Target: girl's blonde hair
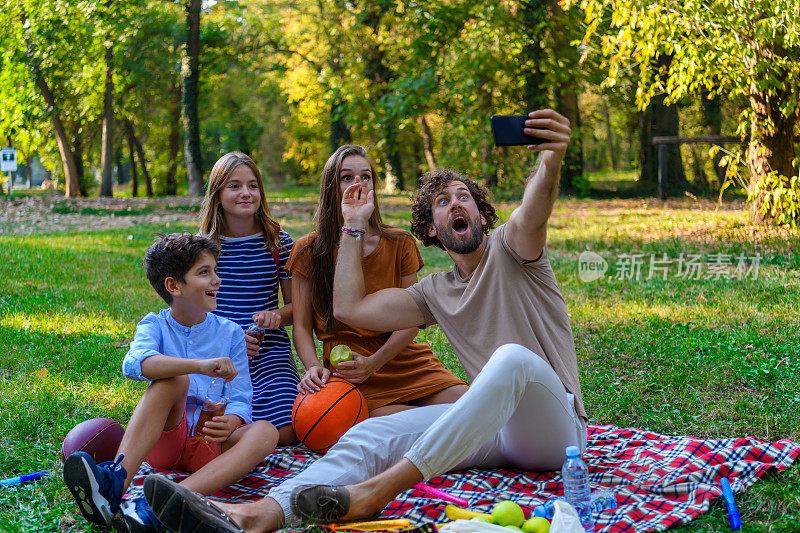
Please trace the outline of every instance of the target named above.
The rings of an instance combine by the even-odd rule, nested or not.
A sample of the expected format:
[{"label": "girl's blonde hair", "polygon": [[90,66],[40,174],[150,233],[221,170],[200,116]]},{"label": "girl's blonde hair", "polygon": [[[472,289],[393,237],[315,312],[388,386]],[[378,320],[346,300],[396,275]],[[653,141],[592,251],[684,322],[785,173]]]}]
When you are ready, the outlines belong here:
[{"label": "girl's blonde hair", "polygon": [[280,249],[280,225],[272,218],[266,201],[264,188],[260,171],[252,159],[242,152],[235,151],[226,154],[217,160],[211,171],[208,186],[203,202],[201,216],[200,233],[209,237],[219,242],[221,234],[225,234],[225,228],[223,211],[219,196],[222,189],[235,169],[242,165],[247,166],[255,176],[258,186],[260,198],[258,211],[254,214],[257,226],[259,226],[264,237],[264,246],[271,250]]}]

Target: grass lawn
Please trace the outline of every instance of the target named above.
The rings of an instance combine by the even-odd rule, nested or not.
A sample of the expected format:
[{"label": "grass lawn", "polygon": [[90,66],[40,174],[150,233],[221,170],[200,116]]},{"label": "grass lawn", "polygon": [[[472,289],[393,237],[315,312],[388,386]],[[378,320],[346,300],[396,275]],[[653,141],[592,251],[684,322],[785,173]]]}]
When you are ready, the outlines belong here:
[{"label": "grass lawn", "polygon": [[[559,200],[549,227],[550,257],[572,318],[586,404],[592,422],[642,427],[659,432],[707,437],[753,436],[770,441],[800,436],[800,234],[752,227],[747,214],[734,207],[688,199],[664,203],[654,200]],[[140,260],[157,231],[196,231],[196,212],[187,210],[187,222],[90,231],[0,236],[0,478],[46,469],[54,474],[51,480],[0,490],[0,531],[84,531],[89,527],[79,514],[61,480],[60,441],[73,425],[88,418],[105,416],[126,422],[144,385],[124,380],[119,365],[139,319],[163,305],[144,279]],[[749,531],[798,531],[800,520],[800,469],[796,466],[782,474],[768,477],[737,499]],[[579,253],[590,250],[599,255],[608,268],[603,278],[584,283],[579,276]],[[716,505],[711,512],[685,527],[683,531],[729,531],[724,506]],[[440,330],[431,328],[420,335],[452,369],[462,372]],[[308,209],[282,211],[281,224],[296,238],[310,229]],[[398,195],[384,203],[387,222],[407,228],[411,210]],[[450,259],[437,249],[424,249],[425,273],[450,268]],[[270,197],[269,202],[313,201],[315,195],[298,190],[284,197]],[[100,208],[85,213],[95,220],[108,212]],[[501,204],[501,214],[505,220],[514,204]],[[660,274],[649,278],[651,255]],[[79,214],[80,210],[59,205],[55,208]],[[741,277],[727,278],[739,266]]]}]

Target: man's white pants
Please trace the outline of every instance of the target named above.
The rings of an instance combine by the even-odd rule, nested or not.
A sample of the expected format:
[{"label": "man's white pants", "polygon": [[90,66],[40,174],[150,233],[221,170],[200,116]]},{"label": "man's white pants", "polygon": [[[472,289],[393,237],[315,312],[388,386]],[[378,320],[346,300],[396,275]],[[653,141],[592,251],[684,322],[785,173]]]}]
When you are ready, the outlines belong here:
[{"label": "man's white pants", "polygon": [[292,521],[290,494],[298,485],[349,485],[364,481],[384,471],[406,457],[418,468],[426,480],[454,469],[510,466],[529,471],[550,471],[559,469],[565,458],[565,447],[572,445],[586,448],[586,425],[575,412],[573,395],[567,392],[555,372],[546,361],[525,347],[509,343],[497,349],[463,396],[455,403],[419,407],[386,416],[368,419],[351,428],[327,454],[294,477],[271,489],[268,495],[282,506],[287,524]]}]

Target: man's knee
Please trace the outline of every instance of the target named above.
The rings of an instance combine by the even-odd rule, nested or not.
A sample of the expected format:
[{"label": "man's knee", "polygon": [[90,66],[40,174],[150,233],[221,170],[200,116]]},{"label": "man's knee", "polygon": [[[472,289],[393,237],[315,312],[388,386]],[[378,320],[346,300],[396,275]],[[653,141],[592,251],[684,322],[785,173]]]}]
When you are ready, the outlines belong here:
[{"label": "man's knee", "polygon": [[499,346],[492,355],[491,360],[497,360],[498,363],[502,363],[503,367],[509,371],[529,367],[534,370],[541,365],[550,366],[543,358],[524,346],[512,343]]}]

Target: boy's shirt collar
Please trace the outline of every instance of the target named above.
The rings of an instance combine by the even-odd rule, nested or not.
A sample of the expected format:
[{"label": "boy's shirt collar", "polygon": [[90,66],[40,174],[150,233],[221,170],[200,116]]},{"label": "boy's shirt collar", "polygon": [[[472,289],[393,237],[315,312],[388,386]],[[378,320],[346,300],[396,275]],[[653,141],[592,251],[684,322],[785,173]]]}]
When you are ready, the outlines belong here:
[{"label": "boy's shirt collar", "polygon": [[206,313],[205,319],[201,322],[192,326],[186,326],[180,323],[172,316],[171,309],[167,308],[162,311],[165,315],[165,317],[169,325],[174,328],[185,333],[198,332],[208,328],[212,321],[211,313]]}]

